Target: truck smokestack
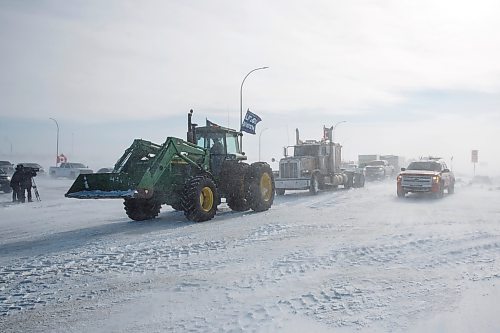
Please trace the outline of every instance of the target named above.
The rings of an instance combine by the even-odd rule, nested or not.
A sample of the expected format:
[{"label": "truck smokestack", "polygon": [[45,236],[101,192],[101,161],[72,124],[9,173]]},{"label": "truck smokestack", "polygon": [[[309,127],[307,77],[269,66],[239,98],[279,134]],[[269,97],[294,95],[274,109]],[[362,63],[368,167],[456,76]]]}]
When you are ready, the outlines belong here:
[{"label": "truck smokestack", "polygon": [[296,128],[296,145],[299,145],[300,141],[299,134],[299,130],[300,129]]}]

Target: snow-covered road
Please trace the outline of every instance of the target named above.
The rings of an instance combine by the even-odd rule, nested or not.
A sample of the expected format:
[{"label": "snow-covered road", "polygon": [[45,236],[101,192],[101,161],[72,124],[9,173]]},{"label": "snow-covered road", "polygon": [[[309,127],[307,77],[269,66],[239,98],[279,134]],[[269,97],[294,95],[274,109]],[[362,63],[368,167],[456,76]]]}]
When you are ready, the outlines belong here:
[{"label": "snow-covered road", "polygon": [[420,332],[499,332],[500,323],[496,310],[500,294],[500,190],[494,186],[482,187],[459,184],[455,194],[436,200],[413,195],[401,200],[396,198],[394,182],[367,183],[365,188],[321,193],[315,196],[304,193],[294,193],[276,198],[273,207],[265,213],[233,213],[223,204],[214,220],[202,223],[187,222],[182,214],[165,207],[157,220],[132,223],[126,216],[120,200],[80,200],[63,198],[72,181],[39,178],[38,182],[42,201],[21,205],[10,205],[7,193],[0,196],[0,332],[231,332],[246,331],[269,332],[321,331],[330,332]]}]

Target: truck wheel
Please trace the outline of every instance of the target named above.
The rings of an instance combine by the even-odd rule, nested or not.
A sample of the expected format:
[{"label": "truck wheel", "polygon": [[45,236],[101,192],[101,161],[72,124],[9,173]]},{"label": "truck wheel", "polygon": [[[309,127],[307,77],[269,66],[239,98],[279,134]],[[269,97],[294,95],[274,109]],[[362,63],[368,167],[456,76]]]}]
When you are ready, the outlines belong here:
[{"label": "truck wheel", "polygon": [[448,194],[454,194],[454,187],[455,183],[453,182],[451,183],[450,184],[447,191]]},{"label": "truck wheel", "polygon": [[355,184],[355,187],[360,188],[364,187],[365,185],[365,176],[363,174],[359,174],[357,178],[357,180]]},{"label": "truck wheel", "polygon": [[266,211],[272,206],[275,192],[274,181],[272,170],[267,163],[260,162],[256,162],[250,165],[248,172],[248,177],[246,177],[247,187],[248,189],[247,200],[251,209],[257,212]]},{"label": "truck wheel", "polygon": [[434,197],[438,199],[441,198],[443,198],[444,194],[444,188],[443,183],[440,183],[440,185],[438,191],[434,193]]},{"label": "truck wheel", "polygon": [[157,217],[160,211],[161,204],[157,202],[152,198],[148,199],[130,198],[132,199],[125,199],[124,204],[124,208],[128,217],[133,220],[138,221],[148,220]]},{"label": "truck wheel", "polygon": [[196,176],[191,178],[186,182],[182,199],[182,203],[184,214],[189,221],[200,222],[211,220],[215,215],[220,198],[215,184],[213,180],[206,176]]},{"label": "truck wheel", "polygon": [[348,179],[346,183],[344,184],[344,188],[347,189],[349,189],[354,186],[354,174],[349,174],[351,173],[347,174]]},{"label": "truck wheel", "polygon": [[313,174],[311,178],[310,188],[309,189],[310,194],[315,195],[318,193],[319,189],[319,183],[318,176],[315,174]]},{"label": "truck wheel", "polygon": [[279,188],[281,189],[276,189],[276,194],[280,196],[284,195],[286,190],[284,189],[283,189]]}]

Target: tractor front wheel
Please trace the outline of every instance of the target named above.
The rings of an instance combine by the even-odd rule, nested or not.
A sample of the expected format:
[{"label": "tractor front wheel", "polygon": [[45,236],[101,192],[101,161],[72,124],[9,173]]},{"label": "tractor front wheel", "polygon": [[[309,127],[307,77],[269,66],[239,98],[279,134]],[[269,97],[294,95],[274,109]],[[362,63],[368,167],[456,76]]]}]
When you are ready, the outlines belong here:
[{"label": "tractor front wheel", "polygon": [[185,216],[188,219],[195,222],[201,222],[210,220],[216,215],[217,206],[220,201],[219,195],[215,184],[213,180],[206,176],[195,176],[188,180],[185,185],[182,200],[182,204]]},{"label": "tractor front wheel", "polygon": [[267,163],[257,162],[250,165],[247,181],[248,187],[248,193],[247,200],[251,209],[257,212],[266,211],[272,206],[275,193],[274,180],[272,170]]},{"label": "tractor front wheel", "polygon": [[149,199],[132,198],[130,199],[125,199],[124,204],[124,208],[128,217],[133,220],[138,221],[148,220],[157,217],[160,211],[161,205],[160,203],[156,202],[153,198]]}]

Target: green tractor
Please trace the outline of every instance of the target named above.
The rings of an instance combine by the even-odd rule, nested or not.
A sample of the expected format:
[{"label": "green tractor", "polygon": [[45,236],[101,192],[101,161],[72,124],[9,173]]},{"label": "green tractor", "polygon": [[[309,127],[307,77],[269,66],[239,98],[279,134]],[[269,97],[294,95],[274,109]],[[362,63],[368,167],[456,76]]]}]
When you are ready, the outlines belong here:
[{"label": "green tractor", "polygon": [[191,121],[193,110],[188,115],[188,124],[187,141],[169,136],[162,145],[139,139],[136,139],[117,162],[112,173],[80,174],[65,196],[71,198],[89,199],[104,198],[123,198],[126,214],[133,220],[138,221],[152,219],[158,216],[162,204],[169,204],[174,210],[183,211],[188,220],[199,222],[210,220],[215,216],[221,198],[225,198],[228,206],[235,211],[245,211],[251,209],[257,212],[266,211],[272,206],[275,191],[273,174],[269,165],[265,162],[245,163],[246,157],[240,150],[238,140],[241,133],[231,129],[211,124],[204,127],[199,127]]}]

